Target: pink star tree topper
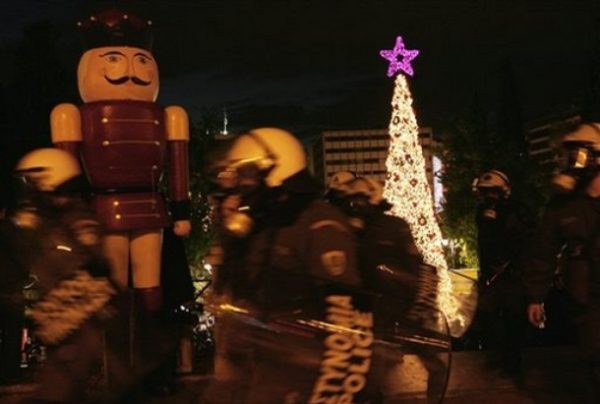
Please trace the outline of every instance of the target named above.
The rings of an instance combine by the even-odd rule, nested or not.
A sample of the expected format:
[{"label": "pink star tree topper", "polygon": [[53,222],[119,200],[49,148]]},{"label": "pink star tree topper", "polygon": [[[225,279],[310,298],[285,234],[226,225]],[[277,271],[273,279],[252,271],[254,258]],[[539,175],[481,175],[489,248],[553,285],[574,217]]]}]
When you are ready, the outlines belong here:
[{"label": "pink star tree topper", "polygon": [[393,77],[399,70],[410,76],[413,76],[414,72],[411,63],[411,61],[419,55],[420,50],[410,50],[406,49],[401,36],[396,37],[396,43],[394,48],[390,50],[381,50],[380,55],[390,62],[387,73],[387,77]]}]

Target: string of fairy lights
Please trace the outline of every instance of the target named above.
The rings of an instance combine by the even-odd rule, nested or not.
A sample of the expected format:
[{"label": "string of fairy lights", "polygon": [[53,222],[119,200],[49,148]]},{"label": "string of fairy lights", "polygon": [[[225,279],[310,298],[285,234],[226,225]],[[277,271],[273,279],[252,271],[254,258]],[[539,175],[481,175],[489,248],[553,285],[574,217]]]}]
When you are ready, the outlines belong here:
[{"label": "string of fairy lights", "polygon": [[[389,127],[390,143],[386,165],[388,175],[384,189],[384,196],[393,206],[390,211],[392,215],[403,218],[409,223],[415,241],[426,263],[437,268],[440,280],[439,295],[440,308],[450,322],[462,322],[458,309],[444,254],[441,231],[435,216],[434,204],[430,187],[426,175],[426,165],[418,138],[419,132],[415,114],[412,107],[413,99],[405,75],[397,73],[392,101],[392,114]],[[405,49],[401,37],[397,37],[395,49],[380,51],[381,56],[391,61],[388,76],[392,76],[399,71],[412,75],[413,71],[409,62],[418,55],[418,51]]]}]

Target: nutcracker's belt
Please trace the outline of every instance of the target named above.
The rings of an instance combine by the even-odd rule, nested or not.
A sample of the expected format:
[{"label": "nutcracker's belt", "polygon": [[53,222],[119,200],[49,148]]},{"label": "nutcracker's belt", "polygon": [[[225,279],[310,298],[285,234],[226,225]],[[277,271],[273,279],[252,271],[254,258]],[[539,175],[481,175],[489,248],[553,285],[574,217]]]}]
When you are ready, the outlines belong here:
[{"label": "nutcracker's belt", "polygon": [[93,189],[93,195],[113,195],[118,194],[151,193],[155,193],[151,187],[145,187],[123,187],[107,189],[108,188],[97,189]]},{"label": "nutcracker's belt", "polygon": [[168,225],[168,216],[165,202],[162,196],[156,192],[124,192],[121,190],[112,193],[95,194],[93,198],[92,204],[100,221],[107,231],[125,231],[163,228]]}]

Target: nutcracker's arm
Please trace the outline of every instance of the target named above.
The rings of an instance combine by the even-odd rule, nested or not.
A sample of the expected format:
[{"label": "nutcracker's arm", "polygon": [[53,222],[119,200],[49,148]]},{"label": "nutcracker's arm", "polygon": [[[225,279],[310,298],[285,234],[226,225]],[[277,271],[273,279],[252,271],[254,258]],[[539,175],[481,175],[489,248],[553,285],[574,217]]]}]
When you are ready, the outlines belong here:
[{"label": "nutcracker's arm", "polygon": [[188,146],[189,138],[189,122],[187,113],[182,107],[176,106],[170,106],[165,109],[165,118],[168,144],[169,162],[169,193],[171,204],[171,214],[175,222],[189,219],[190,213],[189,174]]},{"label": "nutcracker's arm", "polygon": [[64,103],[56,106],[51,112],[50,119],[52,143],[58,148],[65,150],[71,153],[77,158],[79,158],[79,146],[82,139],[81,126],[81,118],[79,110],[76,105]]}]

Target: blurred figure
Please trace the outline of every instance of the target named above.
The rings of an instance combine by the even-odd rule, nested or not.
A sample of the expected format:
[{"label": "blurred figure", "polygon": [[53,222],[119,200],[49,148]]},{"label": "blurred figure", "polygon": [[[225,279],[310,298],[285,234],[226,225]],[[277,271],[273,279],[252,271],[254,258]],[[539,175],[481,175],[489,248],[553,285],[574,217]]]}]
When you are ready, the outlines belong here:
[{"label": "blurred figure", "polygon": [[511,198],[511,185],[509,179],[502,171],[490,170],[480,175],[474,182],[474,190],[479,199],[476,216],[479,267],[479,301],[478,312],[473,327],[483,349],[488,351],[490,365],[499,367],[503,373],[521,382],[521,349],[524,343],[526,324],[526,318],[523,314],[525,304],[522,277],[523,260],[529,236],[533,228],[531,217],[520,204]]},{"label": "blurred figure", "polygon": [[[359,177],[349,178],[343,170],[333,176],[327,195],[335,195],[335,199],[329,199],[347,214],[359,240],[359,259],[362,275],[368,287],[378,293],[388,294],[394,297],[393,304],[399,310],[393,311],[383,308],[376,310],[377,314],[389,312],[389,317],[378,315],[378,320],[391,323],[407,321],[416,304],[420,286],[426,282],[430,273],[437,278],[434,268],[432,273],[423,263],[423,259],[414,241],[409,224],[404,219],[384,213],[392,207],[383,197],[383,186],[377,181],[367,177]],[[393,390],[393,386],[386,386],[386,381],[393,385],[393,380],[389,381],[387,377],[383,377],[401,363],[403,355],[408,353],[417,354],[428,372],[427,395],[429,402],[438,402],[442,399],[447,381],[448,369],[445,363],[434,354],[417,346],[401,350],[394,346],[390,348],[384,346],[378,356],[383,357],[381,380],[376,381],[384,398]],[[430,285],[435,290],[438,283]],[[400,312],[402,318],[396,318]],[[341,183],[340,178],[347,179]],[[391,303],[384,298],[383,302]]]},{"label": "blurred figure", "polygon": [[0,384],[10,384],[17,383],[22,380],[22,373],[20,368],[21,360],[21,346],[23,329],[25,324],[25,305],[23,293],[23,289],[28,278],[26,256],[20,256],[15,252],[24,250],[22,243],[26,242],[26,239],[16,237],[18,232],[13,223],[6,217],[11,215],[8,207],[9,203],[7,199],[0,208],[0,279],[3,279],[0,283]]},{"label": "blurred figure", "polygon": [[102,333],[104,320],[114,315],[110,303],[117,292],[108,278],[109,268],[101,252],[101,236],[98,222],[81,197],[86,185],[77,161],[67,152],[56,149],[38,149],[27,154],[18,162],[15,172],[25,190],[26,198],[10,217],[18,232],[17,237],[26,237],[31,242],[17,253],[32,257],[28,264],[30,273],[38,279],[39,300],[32,308],[30,315],[35,325],[34,332],[39,341],[48,347],[48,359],[38,376],[39,387],[34,396],[34,402],[84,402],[86,398],[85,390],[90,376],[99,369],[103,354]]},{"label": "blurred figure", "polygon": [[[369,274],[364,274],[371,277],[377,265],[384,263],[392,268],[413,274],[417,273],[420,265],[424,261],[413,239],[409,224],[404,219],[384,213],[392,207],[383,197],[383,186],[377,181],[367,177],[356,177],[347,181],[337,188],[330,188],[328,194],[335,192],[339,195],[335,204],[347,214],[354,229],[358,232],[360,243],[360,250],[361,266],[366,267]],[[341,174],[337,173],[334,178]]]},{"label": "blurred figure", "polygon": [[332,204],[336,206],[340,206],[346,201],[345,190],[347,184],[357,178],[356,174],[351,171],[343,170],[337,172],[332,176],[327,185],[327,189],[325,195],[325,199]]},{"label": "blurred figure", "polygon": [[561,168],[552,181],[559,193],[548,203],[532,248],[531,259],[526,275],[526,282],[529,301],[528,314],[529,321],[536,327],[545,327],[545,313],[543,303],[547,297],[558,261],[559,255],[564,264],[562,278],[570,299],[570,315],[575,325],[579,345],[589,368],[588,389],[586,393],[587,402],[594,403],[600,402],[600,124],[596,123],[582,124],[577,130],[564,136],[562,144],[563,155]]},{"label": "blurred figure", "polygon": [[[318,355],[326,348],[322,339],[324,334],[354,346],[347,336],[327,329],[316,332],[307,324],[318,324],[328,307],[341,303],[340,313],[355,313],[356,302],[348,290],[362,285],[356,262],[355,239],[341,212],[319,200],[319,190],[306,169],[306,157],[300,142],[288,132],[274,128],[260,128],[243,133],[237,137],[228,153],[220,179],[223,194],[220,220],[223,261],[215,275],[214,299],[219,309],[215,333],[216,352],[214,381],[209,388],[204,402],[253,403],[279,402],[292,403],[339,398],[344,391],[341,385],[352,378],[348,371],[338,372],[337,388],[327,390],[326,367],[318,365],[324,358]],[[357,388],[345,395],[348,400],[361,402],[364,385],[352,386]],[[302,322],[286,322],[291,318],[300,318]],[[366,353],[371,342],[365,341]],[[275,326],[280,332],[270,332]],[[301,343],[310,344],[310,350]]]}]

